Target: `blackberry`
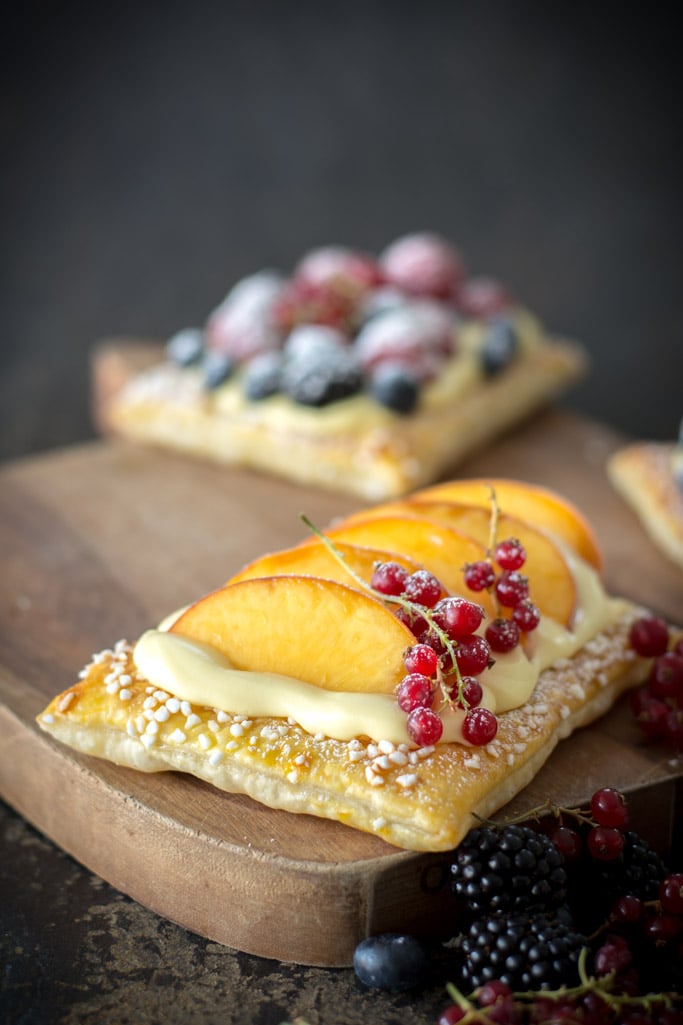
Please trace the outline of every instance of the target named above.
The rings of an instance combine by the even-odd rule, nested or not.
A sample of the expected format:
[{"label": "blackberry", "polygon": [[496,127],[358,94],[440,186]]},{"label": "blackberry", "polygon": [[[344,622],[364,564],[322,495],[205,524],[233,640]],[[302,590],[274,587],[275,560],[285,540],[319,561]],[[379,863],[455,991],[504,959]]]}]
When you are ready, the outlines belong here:
[{"label": "blackberry", "polygon": [[646,901],[657,899],[659,884],[666,875],[666,868],[660,857],[639,834],[632,831],[624,831],[624,847],[618,857],[610,861],[598,861],[585,854],[571,868],[569,879],[569,903],[575,915],[575,919],[586,931],[591,932],[601,924],[610,912],[616,898],[626,895],[631,895]]},{"label": "blackberry", "polygon": [[579,983],[578,962],[581,951],[588,943],[586,937],[558,918],[538,912],[529,914],[521,913],[487,915],[472,922],[462,941],[460,950],[463,958],[460,968],[464,990],[473,990],[492,980],[499,980],[514,990],[549,990],[558,988],[562,985],[570,986]]},{"label": "blackberry", "polygon": [[472,830],[456,851],[451,868],[451,887],[455,896],[464,902],[471,912],[489,912],[554,908],[561,904],[566,896],[567,876],[562,855],[545,835],[536,832],[528,826],[513,824],[501,829],[483,827]]}]

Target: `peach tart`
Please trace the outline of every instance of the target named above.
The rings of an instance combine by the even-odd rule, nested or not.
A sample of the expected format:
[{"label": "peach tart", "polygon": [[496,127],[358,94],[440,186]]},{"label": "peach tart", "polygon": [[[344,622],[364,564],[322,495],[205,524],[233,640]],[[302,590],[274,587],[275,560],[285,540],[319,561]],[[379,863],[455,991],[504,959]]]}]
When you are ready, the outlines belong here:
[{"label": "peach tart", "polygon": [[175,613],[132,643],[121,641],[95,655],[74,685],[55,698],[37,719],[44,731],[81,752],[145,772],[172,770],[191,774],[226,792],[243,793],[271,808],[333,819],[409,850],[440,851],[455,848],[479,816],[491,816],[534,777],[559,741],[607,711],[622,691],[642,681],[648,665],[629,645],[629,630],[642,610],[604,591],[599,544],[583,514],[557,494],[514,480],[447,483],[352,515],[326,529],[304,520],[300,544],[253,560],[218,589]]}]

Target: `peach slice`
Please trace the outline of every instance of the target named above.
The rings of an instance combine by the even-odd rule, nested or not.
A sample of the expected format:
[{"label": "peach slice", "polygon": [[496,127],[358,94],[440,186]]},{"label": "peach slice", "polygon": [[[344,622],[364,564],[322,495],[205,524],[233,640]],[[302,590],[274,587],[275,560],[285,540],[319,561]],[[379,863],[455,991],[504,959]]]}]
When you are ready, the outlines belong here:
[{"label": "peach slice", "polygon": [[416,642],[413,634],[387,607],[370,595],[335,581],[312,577],[291,575],[249,579],[226,586],[205,596],[183,613],[171,628],[172,632],[215,647],[238,669],[282,674],[334,691],[355,691],[392,694],[404,675],[403,656],[405,649]]},{"label": "peach slice", "polygon": [[311,543],[269,553],[251,562],[227,582],[231,584],[244,579],[277,575],[310,575],[338,581],[353,587],[357,586],[351,571],[358,575],[369,584],[376,562],[396,561],[412,573],[420,567],[415,561],[403,555],[365,546],[336,543],[335,547],[343,558],[343,563],[338,560],[321,541],[316,540]]},{"label": "peach slice", "polygon": [[416,508],[414,515],[406,515],[405,508],[402,515],[373,516],[369,510],[366,519],[362,515],[350,517],[324,533],[336,544],[341,543],[382,547],[390,551],[397,551],[410,558],[434,574],[449,592],[463,594],[482,605],[489,616],[495,614],[494,603],[487,593],[475,594],[466,589],[463,577],[463,567],[468,563],[484,558],[485,546],[464,532],[442,523],[432,522],[422,517],[420,508]]},{"label": "peach slice", "polygon": [[500,509],[551,533],[568,543],[575,551],[599,572],[603,572],[604,560],[596,534],[582,513],[567,499],[551,490],[543,487],[505,478],[473,478],[447,482],[428,487],[414,493],[413,498],[464,503],[490,508],[490,487],[494,487]]},{"label": "peach slice", "polygon": [[[543,614],[566,626],[571,624],[576,604],[576,584],[572,573],[560,549],[549,535],[518,518],[501,512],[498,519],[497,540],[513,536],[521,541],[527,551],[527,559],[522,571],[529,578],[531,598]],[[471,536],[485,548],[490,544],[491,514],[489,508],[418,497],[404,500],[400,505],[406,515],[423,517],[431,524],[439,524]],[[382,522],[378,512],[375,522]],[[395,503],[393,508],[398,509],[399,505]]]}]

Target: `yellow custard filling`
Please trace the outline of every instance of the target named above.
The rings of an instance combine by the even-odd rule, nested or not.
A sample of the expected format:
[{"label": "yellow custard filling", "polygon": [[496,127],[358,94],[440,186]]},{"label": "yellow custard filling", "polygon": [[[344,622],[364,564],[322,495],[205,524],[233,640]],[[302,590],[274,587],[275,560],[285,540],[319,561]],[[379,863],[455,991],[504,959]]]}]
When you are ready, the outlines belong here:
[{"label": "yellow custard filling", "polygon": [[[290,718],[312,735],[319,734],[343,741],[362,736],[399,743],[412,744],[406,728],[406,717],[392,695],[330,691],[283,675],[235,670],[221,653],[211,647],[168,632],[165,628],[178,617],[172,616],[157,630],[146,631],[133,650],[136,667],[151,683],[183,700],[235,714]],[[624,602],[607,597],[597,573],[573,552],[564,552],[577,584],[577,607],[571,631],[545,616],[526,642],[509,653],[496,655],[495,664],[479,677],[484,691],[483,706],[500,714],[527,702],[542,671],[561,659],[571,657],[594,636],[617,620]],[[461,728],[464,712],[447,705],[441,712],[444,728],[441,742],[462,742]]]}]

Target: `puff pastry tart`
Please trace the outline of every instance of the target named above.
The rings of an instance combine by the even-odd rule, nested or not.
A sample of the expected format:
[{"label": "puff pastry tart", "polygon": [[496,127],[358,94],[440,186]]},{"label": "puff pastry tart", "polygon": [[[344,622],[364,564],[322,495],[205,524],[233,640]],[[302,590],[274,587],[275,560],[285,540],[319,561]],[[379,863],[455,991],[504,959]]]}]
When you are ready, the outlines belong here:
[{"label": "puff pastry tart", "polygon": [[640,519],[646,531],[668,558],[683,569],[683,427],[682,423],[678,443],[641,442],[625,447],[614,454],[608,462],[608,474],[615,488],[632,507]]},{"label": "puff pastry tart", "polygon": [[223,790],[244,793],[270,807],[332,819],[379,836],[395,846],[426,852],[456,847],[477,816],[489,816],[529,782],[561,739],[605,712],[624,689],[641,681],[645,668],[627,641],[630,625],[641,610],[604,593],[600,552],[590,526],[576,509],[554,493],[514,481],[467,481],[443,484],[351,516],[322,532],[314,527],[296,547],[267,554],[242,569],[228,583],[142,635],[135,645],[122,641],[94,656],[76,684],[53,699],[37,720],[56,739],[84,753],[147,772],[169,770],[190,773]]},{"label": "puff pastry tart", "polygon": [[288,277],[265,270],[238,281],[202,327],[184,329],[169,340],[156,365],[136,374],[122,389],[111,388],[105,360],[95,389],[107,399],[99,414],[100,426],[107,432],[230,464],[239,464],[315,486],[354,494],[373,502],[400,495],[438,479],[458,461],[545,404],[584,373],[587,358],[579,345],[547,337],[537,320],[496,281],[466,275],[459,254],[449,243],[433,235],[411,235],[396,241],[377,257],[336,246],[311,251]]}]

